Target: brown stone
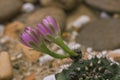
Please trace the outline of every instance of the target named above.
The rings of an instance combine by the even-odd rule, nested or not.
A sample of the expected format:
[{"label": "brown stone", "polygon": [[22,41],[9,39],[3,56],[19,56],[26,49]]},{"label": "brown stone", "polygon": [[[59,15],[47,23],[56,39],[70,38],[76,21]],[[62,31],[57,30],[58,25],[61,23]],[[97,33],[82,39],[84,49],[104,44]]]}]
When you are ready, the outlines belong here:
[{"label": "brown stone", "polygon": [[26,26],[36,26],[39,22],[40,24],[41,20],[47,16],[51,16],[55,18],[57,22],[61,27],[63,29],[65,25],[66,17],[66,16],[63,10],[59,8],[52,7],[48,7],[46,8],[38,9],[27,18],[26,22]]},{"label": "brown stone", "polygon": [[14,16],[19,12],[20,12],[22,5],[22,1],[20,0],[0,0],[0,22],[2,22],[12,18],[12,17],[16,17]]},{"label": "brown stone", "polygon": [[15,38],[16,39],[17,37],[18,39],[21,32],[25,27],[24,24],[18,21],[16,21],[11,23],[7,25],[6,26],[5,31],[5,35],[9,37]]},{"label": "brown stone", "polygon": [[24,78],[23,80],[35,80],[35,73],[33,73],[25,77]]},{"label": "brown stone", "polygon": [[16,46],[16,50],[19,52],[21,49],[23,52],[23,54],[26,60],[30,62],[34,62],[38,60],[41,55],[41,52],[39,52],[28,47],[23,45],[24,44],[18,43]]},{"label": "brown stone", "polygon": [[107,55],[109,57],[111,57],[116,61],[120,63],[120,50],[119,52],[109,51]]},{"label": "brown stone", "polygon": [[86,3],[93,7],[100,9],[100,10],[104,10],[110,12],[120,12],[120,0],[85,0]]},{"label": "brown stone", "polygon": [[86,46],[87,47],[91,47],[94,49],[92,50],[97,50],[99,51],[104,50],[108,50],[119,49],[120,47],[120,36],[119,38],[120,34],[120,20],[118,19],[100,19],[102,20],[97,20],[93,22],[91,22],[83,26],[82,27],[80,31],[79,30],[79,35],[77,36],[76,41],[82,45]]},{"label": "brown stone", "polygon": [[68,10],[75,8],[77,5],[76,5],[78,1],[76,0],[39,0],[42,5],[45,6],[53,6],[62,8]]},{"label": "brown stone", "polygon": [[75,26],[74,24],[76,20],[77,22],[77,19],[81,18],[82,16],[86,16],[91,20],[89,21],[93,21],[97,19],[97,15],[95,13],[92,9],[85,5],[81,5],[68,17],[67,22],[67,30],[68,30],[73,26],[78,27],[82,25]]},{"label": "brown stone", "polygon": [[0,55],[0,80],[11,80],[13,76],[12,66],[11,63],[9,53],[5,52],[1,52]]}]

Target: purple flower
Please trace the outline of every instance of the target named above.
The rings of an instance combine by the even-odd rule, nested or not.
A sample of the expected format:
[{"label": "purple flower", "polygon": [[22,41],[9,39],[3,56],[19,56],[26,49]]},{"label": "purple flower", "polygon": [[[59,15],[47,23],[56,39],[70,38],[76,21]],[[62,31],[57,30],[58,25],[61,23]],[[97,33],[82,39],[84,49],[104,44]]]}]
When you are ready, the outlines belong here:
[{"label": "purple flower", "polygon": [[29,47],[31,47],[33,46],[29,43],[32,42],[35,44],[38,44],[40,40],[40,34],[38,30],[31,27],[26,27],[25,29],[21,34],[20,38],[22,43]]},{"label": "purple flower", "polygon": [[48,16],[42,20],[42,23],[40,23],[37,25],[38,29],[43,36],[49,35],[53,35],[51,36],[55,35],[59,35],[57,33],[61,32],[60,31],[60,30],[54,18],[50,16]]}]

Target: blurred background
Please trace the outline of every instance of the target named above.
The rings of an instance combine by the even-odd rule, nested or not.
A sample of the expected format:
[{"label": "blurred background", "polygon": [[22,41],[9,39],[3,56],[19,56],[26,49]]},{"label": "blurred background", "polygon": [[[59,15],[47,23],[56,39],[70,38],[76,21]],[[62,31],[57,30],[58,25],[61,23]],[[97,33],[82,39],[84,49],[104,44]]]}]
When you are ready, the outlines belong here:
[{"label": "blurred background", "polygon": [[[31,49],[21,44],[19,37],[20,33],[22,32],[25,27],[29,26],[34,27],[39,23],[41,22],[41,19],[46,17],[47,16],[53,16],[56,20],[61,29],[62,33],[61,35],[70,48],[74,50],[77,49],[81,49],[79,48],[84,47],[84,51],[89,52],[94,51],[97,53],[101,52],[106,53],[108,53],[110,56],[115,57],[116,60],[120,62],[120,49],[119,51],[120,45],[120,0],[0,0],[0,80],[53,80],[51,79],[45,79],[46,76],[56,73],[61,67],[60,68],[61,65],[70,63],[71,61],[69,58],[61,60],[55,59],[47,55],[44,55],[41,53]],[[61,53],[64,53],[60,48],[53,44],[49,44],[48,47],[49,47],[54,51]]]}]

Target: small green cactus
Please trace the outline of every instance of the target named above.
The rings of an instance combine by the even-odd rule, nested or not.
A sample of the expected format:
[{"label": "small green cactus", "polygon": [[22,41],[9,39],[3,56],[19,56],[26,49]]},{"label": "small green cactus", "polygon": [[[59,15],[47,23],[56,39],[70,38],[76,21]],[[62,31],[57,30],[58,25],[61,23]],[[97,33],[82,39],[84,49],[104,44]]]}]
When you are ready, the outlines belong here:
[{"label": "small green cactus", "polygon": [[[73,64],[72,62],[71,66],[66,69],[65,69],[60,73],[56,74],[56,80],[120,80],[120,66],[117,64],[112,62],[105,57],[102,57],[100,58],[95,57],[89,60],[83,60],[79,58],[80,59],[76,58],[72,58],[73,60]],[[77,59],[79,60],[76,60]]]}]

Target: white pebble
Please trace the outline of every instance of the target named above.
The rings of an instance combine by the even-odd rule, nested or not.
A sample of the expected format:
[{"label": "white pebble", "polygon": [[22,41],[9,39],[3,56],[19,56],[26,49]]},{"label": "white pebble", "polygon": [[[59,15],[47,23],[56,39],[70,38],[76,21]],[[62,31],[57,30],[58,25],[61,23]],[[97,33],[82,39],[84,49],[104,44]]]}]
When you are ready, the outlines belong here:
[{"label": "white pebble", "polygon": [[117,50],[113,50],[112,53],[116,53],[120,54],[120,49],[115,49]]},{"label": "white pebble", "polygon": [[9,39],[10,38],[5,36],[1,38],[0,41],[2,43],[4,43],[8,41]]},{"label": "white pebble", "polygon": [[64,51],[61,49],[57,50],[56,52],[60,54],[64,54]]},{"label": "white pebble", "polygon": [[60,68],[62,69],[66,69],[72,64],[63,64],[65,65],[61,65]]},{"label": "white pebble", "polygon": [[87,50],[88,54],[89,53],[93,51],[91,47],[88,47]]},{"label": "white pebble", "polygon": [[77,28],[79,28],[84,24],[90,21],[90,17],[86,15],[84,15],[79,17],[73,22],[73,26]]},{"label": "white pebble", "polygon": [[18,59],[22,58],[23,54],[22,53],[18,55],[15,57]]},{"label": "white pebble", "polygon": [[31,3],[25,3],[24,5],[23,3],[22,9],[23,11],[28,13],[33,11],[35,8],[35,6]]},{"label": "white pebble", "polygon": [[102,52],[103,57],[106,57],[107,51],[105,50],[103,51]]},{"label": "white pebble", "polygon": [[107,14],[109,13],[103,12],[101,12],[100,17],[103,18],[109,18],[111,17]]},{"label": "white pebble", "polygon": [[55,74],[51,74],[53,75],[46,76],[43,80],[57,80],[55,78]]},{"label": "white pebble", "polygon": [[74,43],[76,42],[72,43],[69,43],[68,45],[71,50],[74,50],[80,48],[82,46],[78,43]]},{"label": "white pebble", "polygon": [[104,56],[100,53],[96,55],[98,59],[99,58],[103,57]]},{"label": "white pebble", "polygon": [[77,35],[79,34],[75,31],[72,32],[71,40],[75,40]]},{"label": "white pebble", "polygon": [[94,57],[90,54],[88,54],[88,58],[89,60],[93,58]]},{"label": "white pebble", "polygon": [[52,61],[54,58],[48,55],[45,55],[39,58],[40,64],[40,65],[44,64],[49,61]]},{"label": "white pebble", "polygon": [[72,64],[63,64],[65,65],[61,65],[59,70],[58,73],[62,72],[64,68],[65,69],[69,69],[67,68]]}]

